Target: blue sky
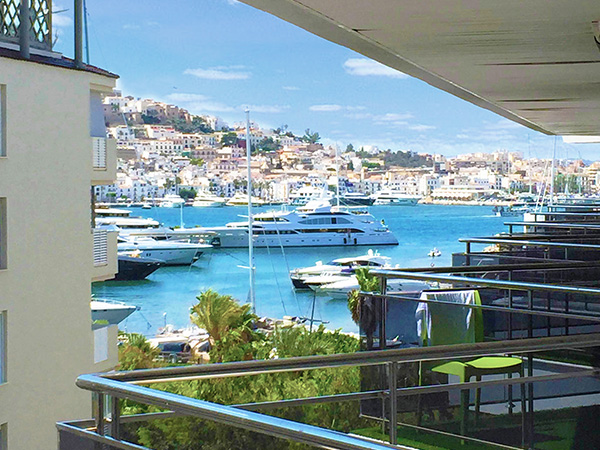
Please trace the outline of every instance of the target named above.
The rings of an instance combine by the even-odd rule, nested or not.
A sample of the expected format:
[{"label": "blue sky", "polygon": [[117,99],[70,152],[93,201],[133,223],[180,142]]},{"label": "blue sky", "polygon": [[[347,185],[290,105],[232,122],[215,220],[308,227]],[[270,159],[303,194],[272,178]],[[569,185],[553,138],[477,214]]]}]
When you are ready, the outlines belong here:
[{"label": "blue sky", "polygon": [[[405,150],[451,155],[480,151],[492,152],[500,149],[523,152],[526,157],[549,157],[552,153],[555,139],[530,130],[436,89],[420,81],[379,65],[350,50],[324,40],[275,17],[233,0],[179,0],[175,1],[139,0],[88,0],[90,63],[120,74],[119,86],[125,95],[148,97],[185,107],[195,114],[219,115],[230,124],[244,120],[244,107],[249,105],[252,119],[264,127],[274,128],[286,124],[294,133],[302,135],[306,128],[319,132],[324,143],[336,143],[343,148],[350,142],[355,146],[376,145],[382,149]],[[54,50],[73,56],[72,2],[54,1],[53,10],[70,9],[54,16],[54,27],[59,36]],[[557,157],[600,159],[599,145],[567,145],[560,138],[557,143]]]}]

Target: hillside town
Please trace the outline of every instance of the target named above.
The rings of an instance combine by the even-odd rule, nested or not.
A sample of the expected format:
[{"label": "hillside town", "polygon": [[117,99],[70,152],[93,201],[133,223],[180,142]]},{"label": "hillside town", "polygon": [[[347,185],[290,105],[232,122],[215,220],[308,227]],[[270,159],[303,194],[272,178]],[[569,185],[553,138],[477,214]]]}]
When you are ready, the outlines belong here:
[{"label": "hillside town", "polygon": [[[356,148],[350,143],[344,148],[323,145],[318,132],[307,129],[303,136],[297,136],[284,125],[276,129],[263,129],[256,123],[251,123],[249,140],[252,147],[251,167],[253,195],[268,203],[287,203],[302,188],[337,190],[338,184],[340,194],[351,192],[372,195],[388,188],[399,194],[415,196],[425,203],[498,203],[514,201],[528,196],[537,196],[548,192],[553,161],[547,159],[525,159],[521,153],[500,149],[492,153],[472,153],[452,157],[403,151],[383,150],[373,146]],[[94,187],[97,201],[110,203],[155,201],[169,195],[181,195],[191,200],[199,192],[230,198],[237,193],[247,193],[246,123],[227,124],[221,118],[209,115],[197,116],[180,107],[152,100],[124,96],[116,89],[112,96],[105,96],[103,102],[105,120],[110,136],[117,140],[118,174],[115,184]],[[586,163],[581,160],[556,160],[553,192],[571,196],[597,195],[600,188],[600,162]]]}]

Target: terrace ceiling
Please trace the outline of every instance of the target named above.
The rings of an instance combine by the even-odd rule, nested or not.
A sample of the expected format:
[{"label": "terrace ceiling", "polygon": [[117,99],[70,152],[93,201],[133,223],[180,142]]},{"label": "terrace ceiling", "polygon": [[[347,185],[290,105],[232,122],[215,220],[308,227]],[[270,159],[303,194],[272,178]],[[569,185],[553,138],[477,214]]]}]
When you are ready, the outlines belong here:
[{"label": "terrace ceiling", "polygon": [[424,81],[443,90],[533,129],[549,134],[568,135],[600,135],[600,51],[594,39],[592,22],[600,19],[600,2],[587,0],[291,0],[242,0],[243,2],[275,15],[308,31]]}]

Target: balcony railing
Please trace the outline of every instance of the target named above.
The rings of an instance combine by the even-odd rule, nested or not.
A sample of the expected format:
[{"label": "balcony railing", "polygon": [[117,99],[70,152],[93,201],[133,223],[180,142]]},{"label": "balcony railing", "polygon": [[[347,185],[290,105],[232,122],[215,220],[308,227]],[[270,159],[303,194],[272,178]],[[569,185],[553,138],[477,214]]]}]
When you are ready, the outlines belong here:
[{"label": "balcony railing", "polygon": [[[597,370],[576,368],[558,373],[531,375],[521,378],[496,379],[465,383],[409,387],[399,387],[397,383],[399,364],[501,354],[529,354],[550,350],[594,347],[600,345],[600,334],[566,336],[471,344],[361,352],[353,354],[332,355],[192,366],[94,375],[81,375],[76,382],[80,388],[92,391],[96,396],[96,416],[94,420],[58,424],[60,439],[59,450],[86,448],[85,444],[94,442],[122,449],[139,449],[147,448],[121,439],[121,428],[125,424],[178,416],[194,417],[322,448],[339,449],[410,449],[397,442],[396,427],[388,427],[391,445],[344,433],[279,418],[256,412],[269,409],[351,401],[382,400],[386,403],[384,424],[398,415],[397,402],[389,401],[391,397],[399,398],[491,386],[502,387],[567,380],[578,380],[599,375]],[[355,366],[381,367],[387,375],[387,386],[382,389],[351,393],[228,406],[191,398],[142,386],[164,382],[244,376],[280,372],[289,372]],[[169,412],[126,416],[120,415],[120,401],[123,399],[158,407]],[[516,448],[506,445],[490,443],[493,448]],[[530,410],[523,415],[533,420]],[[107,404],[111,404],[110,411],[104,410]],[[533,405],[533,396],[527,404]]]},{"label": "balcony railing", "polygon": [[[22,9],[22,2],[18,0],[2,0],[0,4],[0,40],[7,42],[15,43],[24,42],[21,40],[23,31],[27,34],[25,41],[32,47],[50,51],[52,48],[52,15],[51,17],[52,4],[52,0],[22,0],[29,3],[29,8],[24,4]],[[21,26],[23,20],[30,26],[25,27]]]}]

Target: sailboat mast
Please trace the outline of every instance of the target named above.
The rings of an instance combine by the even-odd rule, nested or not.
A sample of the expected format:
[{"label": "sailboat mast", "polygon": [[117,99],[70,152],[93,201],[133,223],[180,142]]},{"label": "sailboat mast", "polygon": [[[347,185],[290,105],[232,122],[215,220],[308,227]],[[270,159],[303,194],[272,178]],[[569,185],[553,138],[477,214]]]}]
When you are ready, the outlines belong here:
[{"label": "sailboat mast", "polygon": [[253,232],[252,201],[251,161],[250,125],[249,114],[249,109],[245,109],[246,117],[246,139],[247,161],[247,182],[248,204],[248,235],[249,243],[248,241],[249,255],[249,281],[250,287],[249,293],[252,312],[256,314],[255,295],[254,289],[255,285],[255,271],[253,255]]},{"label": "sailboat mast", "polygon": [[336,152],[335,156],[336,166],[336,189],[337,205],[338,209],[340,206],[340,191],[339,164],[339,148],[337,144],[335,148]]},{"label": "sailboat mast", "polygon": [[554,185],[555,171],[556,149],[556,144],[557,138],[555,135],[554,144],[552,162],[551,171],[550,196],[550,200],[549,204],[553,206],[554,194]]}]

